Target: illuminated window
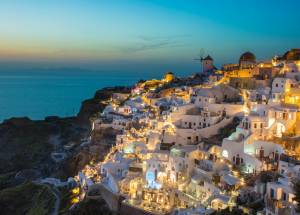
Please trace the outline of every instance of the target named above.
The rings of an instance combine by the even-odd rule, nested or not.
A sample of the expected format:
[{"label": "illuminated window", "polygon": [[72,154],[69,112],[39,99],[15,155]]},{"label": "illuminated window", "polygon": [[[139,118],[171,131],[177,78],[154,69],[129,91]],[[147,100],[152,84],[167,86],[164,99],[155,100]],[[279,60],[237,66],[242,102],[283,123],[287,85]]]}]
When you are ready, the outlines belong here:
[{"label": "illuminated window", "polygon": [[228,151],[227,150],[223,150],[222,152],[222,156],[228,158],[229,154],[228,156]]}]

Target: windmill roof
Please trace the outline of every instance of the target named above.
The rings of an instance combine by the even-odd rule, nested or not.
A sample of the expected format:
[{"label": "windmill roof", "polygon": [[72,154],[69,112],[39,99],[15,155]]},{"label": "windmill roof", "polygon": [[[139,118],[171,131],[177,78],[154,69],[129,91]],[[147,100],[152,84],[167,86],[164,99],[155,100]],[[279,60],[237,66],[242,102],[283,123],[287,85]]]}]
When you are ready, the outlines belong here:
[{"label": "windmill roof", "polygon": [[209,55],[208,55],[202,60],[213,60],[211,56]]}]

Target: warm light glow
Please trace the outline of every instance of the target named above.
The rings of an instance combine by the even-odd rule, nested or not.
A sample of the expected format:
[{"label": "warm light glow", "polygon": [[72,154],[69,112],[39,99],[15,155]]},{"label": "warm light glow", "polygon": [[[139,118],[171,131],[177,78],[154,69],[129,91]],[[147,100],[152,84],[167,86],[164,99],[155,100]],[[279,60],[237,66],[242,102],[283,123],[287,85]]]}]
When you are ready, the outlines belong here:
[{"label": "warm light glow", "polygon": [[75,199],[74,197],[71,201],[72,204],[75,204],[79,202],[79,198],[77,196]]},{"label": "warm light glow", "polygon": [[75,194],[79,194],[80,192],[80,188],[78,187],[73,189],[72,188],[72,193]]},{"label": "warm light glow", "polygon": [[[229,154],[228,156],[228,151],[227,150],[223,150],[222,152],[222,156],[226,158],[228,158]],[[222,161],[223,161],[223,160],[222,159]]]}]

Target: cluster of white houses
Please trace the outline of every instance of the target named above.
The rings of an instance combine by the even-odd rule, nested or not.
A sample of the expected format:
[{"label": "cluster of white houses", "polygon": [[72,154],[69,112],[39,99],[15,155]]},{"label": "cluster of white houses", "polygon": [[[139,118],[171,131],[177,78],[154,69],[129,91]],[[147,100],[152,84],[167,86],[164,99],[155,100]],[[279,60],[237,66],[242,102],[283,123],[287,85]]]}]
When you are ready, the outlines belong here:
[{"label": "cluster of white houses", "polygon": [[[172,86],[173,74],[169,72],[162,81],[154,80],[139,84],[130,94],[114,94],[111,104],[106,107],[100,118],[93,121],[94,132],[104,127],[111,127],[122,132],[116,137],[116,143],[100,166],[101,184],[112,193],[123,197],[122,204],[148,213],[159,214],[211,214],[215,211],[229,208],[240,207],[246,213],[253,209],[247,203],[255,201],[264,203],[264,208],[260,208],[256,213],[270,215],[295,214],[296,203],[294,199],[293,180],[300,179],[300,163],[296,161],[299,156],[297,142],[300,132],[299,116],[300,94],[299,82],[300,72],[300,50],[293,49],[281,57],[276,57],[269,61],[257,62],[254,55],[248,51],[241,56],[238,64],[224,65],[223,70],[215,70],[211,56],[203,60],[204,72],[208,78],[205,84],[193,86]],[[263,181],[260,176],[265,173],[274,173],[271,180]],[[225,134],[217,145],[212,140],[218,137]],[[236,123],[234,130],[228,128]],[[292,145],[290,139],[294,140]]]}]

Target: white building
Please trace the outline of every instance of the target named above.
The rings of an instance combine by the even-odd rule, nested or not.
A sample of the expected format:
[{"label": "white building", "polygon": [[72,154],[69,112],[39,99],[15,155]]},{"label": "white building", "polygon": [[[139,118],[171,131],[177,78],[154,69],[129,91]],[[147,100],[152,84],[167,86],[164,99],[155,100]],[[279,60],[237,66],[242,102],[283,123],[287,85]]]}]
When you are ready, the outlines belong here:
[{"label": "white building", "polygon": [[295,203],[293,200],[294,196],[295,197],[291,181],[287,178],[279,178],[277,182],[269,182],[267,183],[267,187],[265,199],[266,207],[266,214],[269,215],[277,215],[288,214],[292,215],[296,214],[295,209]]},{"label": "white building", "polygon": [[284,94],[287,92],[288,92],[293,88],[297,86],[297,82],[295,80],[287,78],[280,78],[278,77],[274,79],[272,83],[272,91],[271,102],[277,104],[281,103],[284,98]]}]

